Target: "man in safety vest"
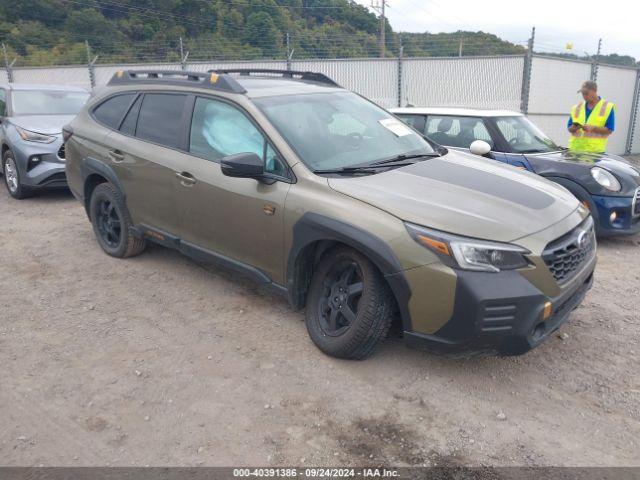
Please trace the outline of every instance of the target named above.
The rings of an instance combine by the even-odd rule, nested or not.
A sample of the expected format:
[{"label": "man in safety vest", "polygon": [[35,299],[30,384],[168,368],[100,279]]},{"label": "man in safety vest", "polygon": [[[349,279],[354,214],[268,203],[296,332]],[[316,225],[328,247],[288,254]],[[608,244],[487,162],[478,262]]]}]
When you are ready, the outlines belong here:
[{"label": "man in safety vest", "polygon": [[585,81],[578,93],[582,94],[584,101],[574,106],[571,111],[571,115],[568,122],[568,129],[570,133],[569,149],[574,152],[604,153],[606,149],[608,138],[615,129],[615,105],[611,102],[598,97],[596,81]]}]

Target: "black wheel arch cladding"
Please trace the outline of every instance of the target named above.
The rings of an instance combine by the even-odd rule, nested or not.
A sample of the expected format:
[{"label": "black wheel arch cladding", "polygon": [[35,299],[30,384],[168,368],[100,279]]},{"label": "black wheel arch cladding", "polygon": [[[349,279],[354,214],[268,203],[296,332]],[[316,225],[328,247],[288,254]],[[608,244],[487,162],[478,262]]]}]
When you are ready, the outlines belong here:
[{"label": "black wheel arch cladding", "polygon": [[286,275],[286,285],[291,305],[295,308],[301,308],[305,305],[307,293],[315,262],[318,258],[318,254],[337,243],[348,246],[362,253],[378,268],[385,278],[394,295],[402,317],[404,328],[410,327],[410,319],[408,311],[408,302],[411,295],[409,284],[402,273],[402,267],[399,261],[387,243],[374,235],[360,228],[332,218],[308,211],[296,223],[293,228],[293,239],[287,262]]},{"label": "black wheel arch cladding", "polygon": [[96,159],[89,157],[82,163],[81,170],[84,188],[84,203],[87,214],[89,214],[90,195],[87,195],[87,186],[93,186],[93,188],[101,182],[91,182],[90,177],[95,176],[101,177],[113,185],[119,192],[124,203],[126,199],[125,191],[118,177],[112,168],[108,165]]}]

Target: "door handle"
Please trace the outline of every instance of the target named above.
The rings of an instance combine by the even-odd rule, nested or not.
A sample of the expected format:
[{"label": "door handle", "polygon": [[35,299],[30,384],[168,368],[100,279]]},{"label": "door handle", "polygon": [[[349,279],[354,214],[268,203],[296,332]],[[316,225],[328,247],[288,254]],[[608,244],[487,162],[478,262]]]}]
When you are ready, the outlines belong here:
[{"label": "door handle", "polygon": [[196,180],[190,173],[186,172],[176,172],[176,176],[180,179],[182,185],[185,186],[191,186],[196,183]]},{"label": "door handle", "polygon": [[109,153],[110,158],[116,163],[120,163],[120,162],[124,161],[124,155],[118,150],[110,150]]}]

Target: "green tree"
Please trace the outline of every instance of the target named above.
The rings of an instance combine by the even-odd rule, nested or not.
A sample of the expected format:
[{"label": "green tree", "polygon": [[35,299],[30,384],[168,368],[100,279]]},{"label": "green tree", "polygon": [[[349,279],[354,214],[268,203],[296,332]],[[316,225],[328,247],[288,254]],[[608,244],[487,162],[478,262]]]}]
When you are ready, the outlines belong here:
[{"label": "green tree", "polygon": [[247,20],[244,31],[244,41],[248,44],[252,46],[261,48],[263,52],[266,56],[275,58],[282,55],[282,40],[281,33],[277,28],[271,16],[263,11],[250,14]]}]

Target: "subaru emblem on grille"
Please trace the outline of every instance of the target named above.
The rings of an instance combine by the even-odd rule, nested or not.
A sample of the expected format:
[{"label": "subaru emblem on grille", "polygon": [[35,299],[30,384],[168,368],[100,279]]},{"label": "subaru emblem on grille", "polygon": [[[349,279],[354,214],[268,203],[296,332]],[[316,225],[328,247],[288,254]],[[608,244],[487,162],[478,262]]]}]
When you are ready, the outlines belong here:
[{"label": "subaru emblem on grille", "polygon": [[578,235],[577,240],[577,245],[579,249],[582,249],[586,247],[588,239],[586,230],[582,230]]}]

